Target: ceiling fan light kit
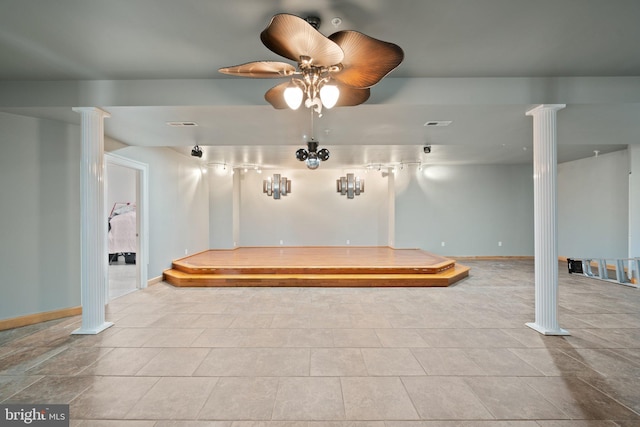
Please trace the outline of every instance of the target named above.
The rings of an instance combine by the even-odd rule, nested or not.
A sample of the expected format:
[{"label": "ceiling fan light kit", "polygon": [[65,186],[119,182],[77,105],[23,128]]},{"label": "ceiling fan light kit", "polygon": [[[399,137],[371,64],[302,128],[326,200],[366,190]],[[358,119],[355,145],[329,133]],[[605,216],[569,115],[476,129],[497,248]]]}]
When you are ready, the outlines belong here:
[{"label": "ceiling fan light kit", "polygon": [[323,107],[328,109],[337,106],[354,106],[364,103],[370,96],[370,87],[376,84],[400,64],[404,58],[404,52],[399,46],[370,37],[356,31],[339,31],[327,37],[319,32],[320,19],[316,17],[302,18],[289,14],[276,14],[260,36],[261,40],[266,47],[275,53],[297,63],[297,68],[288,63],[273,61],[259,61],[218,69],[221,73],[238,76],[254,78],[290,78],[290,81],[275,86],[266,92],[265,99],[276,109],[298,109],[304,100],[305,108],[311,108],[321,117]]},{"label": "ceiling fan light kit", "polygon": [[288,107],[293,110],[297,110],[302,103],[303,98],[304,94],[303,90],[299,87],[292,81],[286,88],[283,95]]},{"label": "ceiling fan light kit", "polygon": [[333,84],[324,84],[320,90],[320,98],[325,108],[330,109],[335,106],[339,98],[340,93],[337,85]]}]

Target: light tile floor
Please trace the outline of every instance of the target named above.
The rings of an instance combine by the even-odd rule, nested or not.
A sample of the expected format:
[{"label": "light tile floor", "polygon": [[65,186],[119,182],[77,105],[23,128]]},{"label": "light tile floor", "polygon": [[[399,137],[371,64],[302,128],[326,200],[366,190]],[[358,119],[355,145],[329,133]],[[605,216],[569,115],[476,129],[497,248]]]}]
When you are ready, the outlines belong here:
[{"label": "light tile floor", "polygon": [[109,300],[114,299],[136,290],[137,284],[137,271],[136,264],[126,264],[123,254],[117,257],[117,260],[110,261],[108,270],[109,282]]},{"label": "light tile floor", "polygon": [[560,324],[573,334],[567,337],[545,337],[523,325],[534,320],[533,262],[528,260],[472,261],[464,263],[472,267],[470,277],[449,288],[374,288],[370,289],[260,288],[179,289],[162,283],[111,301],[107,318],[116,325],[96,336],[71,336],[81,320],[77,317],[0,332],[0,403],[70,403],[73,427],[298,427],[460,427],[579,427],[640,426],[640,290],[568,274],[564,263],[560,264]]}]

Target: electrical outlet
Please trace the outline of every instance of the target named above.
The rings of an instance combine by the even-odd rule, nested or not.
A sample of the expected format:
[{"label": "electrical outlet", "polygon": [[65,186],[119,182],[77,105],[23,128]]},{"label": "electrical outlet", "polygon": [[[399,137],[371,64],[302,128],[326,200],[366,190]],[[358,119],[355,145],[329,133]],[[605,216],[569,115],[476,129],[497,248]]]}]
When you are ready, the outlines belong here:
[{"label": "electrical outlet", "polygon": [[189,254],[188,253],[188,249],[185,249],[185,255]]},{"label": "electrical outlet", "polygon": [[499,241],[498,244],[499,247],[503,246],[502,245],[502,241]]},{"label": "electrical outlet", "polygon": [[280,245],[283,245],[284,241],[283,243],[283,240],[280,240]]},{"label": "electrical outlet", "polygon": [[441,243],[442,248],[443,247],[445,246],[445,242],[443,240]]},{"label": "electrical outlet", "polygon": [[347,246],[348,245],[350,245],[350,241],[348,238],[346,241]]}]

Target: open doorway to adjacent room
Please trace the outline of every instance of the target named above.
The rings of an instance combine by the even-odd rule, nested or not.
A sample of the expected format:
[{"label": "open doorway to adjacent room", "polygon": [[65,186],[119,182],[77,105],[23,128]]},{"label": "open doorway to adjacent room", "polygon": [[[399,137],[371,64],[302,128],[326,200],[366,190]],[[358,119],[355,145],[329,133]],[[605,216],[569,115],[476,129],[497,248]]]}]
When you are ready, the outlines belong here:
[{"label": "open doorway to adjacent room", "polygon": [[107,301],[145,287],[147,283],[146,274],[147,265],[146,238],[146,189],[147,165],[111,154],[107,154],[105,172],[105,206],[108,225],[107,239],[106,243],[108,256],[106,273],[107,277]]}]

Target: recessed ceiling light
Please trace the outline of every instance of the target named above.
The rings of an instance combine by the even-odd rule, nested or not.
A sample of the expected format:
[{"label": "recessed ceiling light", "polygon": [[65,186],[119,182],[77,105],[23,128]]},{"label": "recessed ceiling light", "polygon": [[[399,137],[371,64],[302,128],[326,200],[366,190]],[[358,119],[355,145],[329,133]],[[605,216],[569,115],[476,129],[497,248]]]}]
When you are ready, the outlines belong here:
[{"label": "recessed ceiling light", "polygon": [[197,126],[199,125],[195,122],[189,121],[174,121],[170,122],[166,122],[167,125],[173,127],[192,127]]},{"label": "recessed ceiling light", "polygon": [[448,126],[453,122],[451,121],[439,121],[436,120],[432,121],[428,121],[423,125],[426,126]]}]

